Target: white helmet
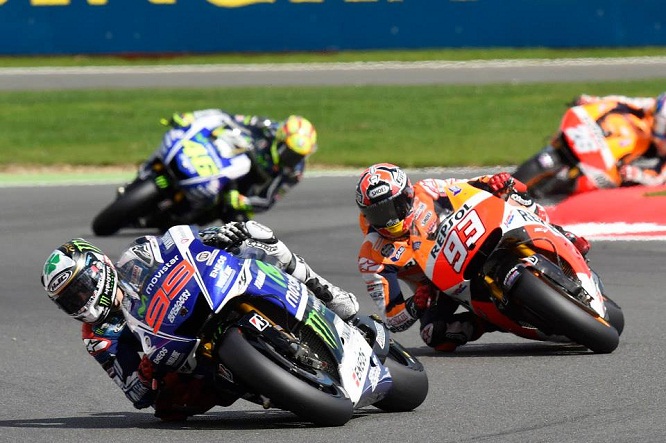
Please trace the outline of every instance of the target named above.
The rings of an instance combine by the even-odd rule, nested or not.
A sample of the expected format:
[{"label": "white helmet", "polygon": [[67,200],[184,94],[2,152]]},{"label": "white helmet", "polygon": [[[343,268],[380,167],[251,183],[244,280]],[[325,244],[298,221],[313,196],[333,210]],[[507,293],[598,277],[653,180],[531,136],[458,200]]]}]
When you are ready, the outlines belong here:
[{"label": "white helmet", "polygon": [[83,239],[78,238],[65,243],[54,251],[45,262],[41,279],[42,284],[51,300],[72,317],[83,322],[94,324],[104,321],[114,305],[117,293],[117,274],[112,262],[101,250]]}]

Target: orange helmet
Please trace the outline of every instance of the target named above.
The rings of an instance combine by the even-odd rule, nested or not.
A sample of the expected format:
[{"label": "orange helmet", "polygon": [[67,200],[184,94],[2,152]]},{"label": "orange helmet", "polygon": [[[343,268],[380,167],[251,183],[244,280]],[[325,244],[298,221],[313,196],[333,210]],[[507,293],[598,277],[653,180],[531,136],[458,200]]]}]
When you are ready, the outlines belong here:
[{"label": "orange helmet", "polygon": [[362,214],[370,225],[382,236],[390,238],[399,238],[407,235],[413,221],[414,215],[412,204],[414,196],[414,191],[411,183],[405,172],[397,166],[389,163],[380,163],[371,166],[362,173],[356,188],[356,202]]}]

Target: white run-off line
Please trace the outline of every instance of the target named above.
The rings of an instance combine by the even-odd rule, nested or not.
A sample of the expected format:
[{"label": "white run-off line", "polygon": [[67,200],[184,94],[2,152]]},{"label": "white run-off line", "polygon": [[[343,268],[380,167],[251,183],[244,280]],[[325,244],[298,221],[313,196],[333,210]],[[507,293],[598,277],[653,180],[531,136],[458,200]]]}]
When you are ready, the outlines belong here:
[{"label": "white run-off line", "polygon": [[666,57],[627,57],[623,58],[582,58],[560,59],[518,59],[496,60],[446,61],[390,62],[306,63],[229,64],[162,65],[114,66],[54,67],[18,67],[0,68],[0,75],[17,75],[88,74],[93,75],[155,73],[188,73],[197,72],[201,73],[262,72],[270,71],[281,72],[328,71],[332,70],[347,71],[406,69],[473,69],[562,66],[605,66],[666,64]]},{"label": "white run-off line", "polygon": [[565,225],[564,228],[574,233],[585,237],[591,240],[600,240],[623,241],[627,240],[638,241],[666,240],[666,225],[661,225],[653,223],[636,223],[615,222],[611,223],[586,223]]}]

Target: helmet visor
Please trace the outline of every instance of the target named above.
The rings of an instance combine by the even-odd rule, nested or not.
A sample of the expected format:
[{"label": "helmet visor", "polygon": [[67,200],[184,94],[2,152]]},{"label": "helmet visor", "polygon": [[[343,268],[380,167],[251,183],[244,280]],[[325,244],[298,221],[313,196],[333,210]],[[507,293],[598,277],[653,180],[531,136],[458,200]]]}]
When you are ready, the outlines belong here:
[{"label": "helmet visor", "polygon": [[407,217],[412,208],[412,199],[405,191],[392,198],[376,203],[370,205],[361,209],[361,211],[371,226],[380,228],[391,227],[397,225]]},{"label": "helmet visor", "polygon": [[277,157],[277,161],[275,163],[282,167],[293,168],[304,159],[304,156],[298,153],[291,149],[284,143],[279,143],[274,146],[274,162]]},{"label": "helmet visor", "polygon": [[89,267],[84,270],[71,282],[62,290],[54,301],[66,312],[71,315],[78,314],[82,309],[88,305],[91,300],[95,298],[100,277],[99,276],[100,270],[95,267]]}]

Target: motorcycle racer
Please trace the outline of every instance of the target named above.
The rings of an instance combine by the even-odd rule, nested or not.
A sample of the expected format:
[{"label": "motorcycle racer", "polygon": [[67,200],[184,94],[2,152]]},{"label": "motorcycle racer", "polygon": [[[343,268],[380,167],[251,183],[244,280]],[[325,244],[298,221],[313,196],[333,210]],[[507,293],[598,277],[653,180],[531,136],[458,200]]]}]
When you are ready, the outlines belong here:
[{"label": "motorcycle racer", "polygon": [[[407,330],[419,320],[422,340],[429,346],[440,351],[454,351],[458,346],[477,339],[484,333],[494,330],[488,323],[470,312],[456,312],[460,304],[452,298],[441,296],[414,258],[422,243],[409,235],[417,225],[430,235],[436,233],[440,220],[451,212],[452,208],[444,190],[462,180],[427,178],[412,185],[406,173],[394,164],[380,163],[371,166],[362,173],[356,187],[356,203],[360,210],[359,224],[364,237],[358,256],[358,268],[365,282],[368,293],[384,315],[388,327],[394,332]],[[506,171],[493,175],[481,176],[465,181],[505,199],[513,204],[525,207],[547,222],[548,216],[544,208],[529,197],[524,184],[514,179]],[[559,229],[584,255],[589,251],[589,243],[583,238]],[[414,292],[410,298],[403,294],[401,283]]]},{"label": "motorcycle racer", "polygon": [[[231,208],[246,219],[252,218],[253,214],[267,211],[294,186],[302,180],[306,159],[317,150],[317,131],[311,122],[304,117],[292,115],[280,121],[254,115],[232,114],[220,109],[207,109],[183,113],[175,113],[168,119],[163,119],[162,123],[173,128],[185,129],[196,123],[210,129],[214,137],[233,135],[234,139],[238,140],[234,147],[235,153],[245,152],[251,162],[250,172],[235,180],[232,186],[222,190],[220,195],[213,196],[220,209]],[[197,195],[189,196],[194,207],[206,206],[209,202],[210,196],[202,196],[202,202],[196,201]],[[189,220],[182,220],[184,224]]]},{"label": "motorcycle racer", "polygon": [[[153,376],[153,366],[148,357],[141,357],[142,346],[127,326],[120,306],[126,293],[135,293],[139,289],[137,285],[146,262],[157,259],[150,244],[158,242],[156,236],[144,236],[138,238],[128,247],[115,264],[96,246],[81,238],[72,239],[54,250],[44,264],[41,281],[50,299],[71,317],[82,322],[82,338],[88,352],[99,363],[137,409],[154,406],[155,416],[165,420],[184,420],[188,416],[205,412],[216,405],[230,406],[239,396],[230,391],[224,398],[214,389],[206,367],[197,367],[191,374],[169,373],[158,382]],[[200,231],[199,236],[204,244],[226,250],[242,258],[253,258],[271,263],[305,283],[308,288],[333,311],[345,320],[354,319],[359,307],[355,296],[330,283],[310,268],[303,258],[291,252],[283,242],[277,239],[271,229],[254,221],[234,222]]]},{"label": "motorcycle racer", "polygon": [[573,105],[583,105],[592,103],[609,102],[609,109],[633,114],[642,119],[652,120],[651,129],[652,143],[644,157],[649,158],[657,158],[658,162],[654,166],[645,168],[632,164],[621,165],[619,172],[624,185],[635,185],[656,186],[666,184],[666,92],[654,97],[630,97],[619,95],[596,96],[587,94],[582,94],[574,99]]}]

